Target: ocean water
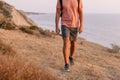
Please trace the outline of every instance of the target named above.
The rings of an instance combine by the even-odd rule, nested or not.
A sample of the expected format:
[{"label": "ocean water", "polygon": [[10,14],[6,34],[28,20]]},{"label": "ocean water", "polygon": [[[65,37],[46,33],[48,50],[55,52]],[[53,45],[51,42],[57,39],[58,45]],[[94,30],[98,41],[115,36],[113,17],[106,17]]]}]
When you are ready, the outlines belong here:
[{"label": "ocean water", "polygon": [[[84,14],[84,32],[80,34],[79,33],[79,37],[81,37],[85,38],[89,41],[95,42],[100,44],[106,47],[110,47],[112,45],[110,44],[115,44],[120,45],[120,14]],[[38,25],[44,29],[55,30],[55,14],[41,14],[39,15],[28,15],[28,17],[29,17],[35,21]]]}]

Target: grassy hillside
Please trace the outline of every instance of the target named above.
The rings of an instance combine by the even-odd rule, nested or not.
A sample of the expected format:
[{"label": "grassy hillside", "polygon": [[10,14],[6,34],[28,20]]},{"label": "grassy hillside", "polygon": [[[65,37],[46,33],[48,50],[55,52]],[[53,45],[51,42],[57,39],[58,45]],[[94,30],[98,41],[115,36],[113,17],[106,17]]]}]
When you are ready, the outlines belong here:
[{"label": "grassy hillside", "polygon": [[[77,49],[75,53],[75,64],[74,66],[70,66],[70,70],[72,70],[68,73],[63,71],[64,64],[62,52],[62,39],[60,36],[54,35],[54,37],[47,36],[42,34],[43,35],[33,35],[26,33],[24,33],[20,30],[8,30],[0,29],[0,40],[9,47],[11,47],[11,51],[15,52],[15,53],[14,57],[6,58],[8,57],[2,57],[7,55],[8,54],[3,55],[3,51],[0,49],[1,55],[2,53],[0,60],[1,59],[0,67],[3,65],[4,66],[4,69],[1,68],[0,69],[4,70],[9,74],[12,70],[14,75],[14,67],[13,65],[15,65],[18,73],[17,74],[20,79],[21,76],[28,77],[29,75],[33,75],[29,80],[39,80],[37,79],[33,79],[36,75],[39,79],[40,75],[38,75],[39,71],[39,68],[43,70],[41,74],[41,71],[40,74],[44,76],[44,79],[40,79],[43,80],[55,80],[56,77],[57,78],[63,80],[120,80],[120,57],[120,53],[111,53],[111,49],[109,49],[100,45],[95,43],[89,42],[87,40],[80,38],[78,39],[77,44]],[[12,77],[16,79],[15,80],[21,80],[15,78],[16,75]],[[10,59],[11,60],[12,60],[13,58],[12,65]],[[19,75],[19,71],[21,71],[21,72]],[[27,80],[26,78],[22,80]],[[4,71],[0,72],[1,74]],[[29,68],[30,68],[30,72],[29,72]],[[55,78],[52,77],[53,75]],[[3,63],[5,61],[4,65]],[[20,75],[22,74],[23,72],[23,75]],[[27,76],[26,73],[28,74],[29,73]],[[7,68],[10,67],[9,69]],[[46,75],[47,73],[47,77]]]},{"label": "grassy hillside", "polygon": [[35,66],[34,63],[29,62],[31,61],[26,61],[22,60],[22,57],[18,57],[16,54],[16,53],[12,48],[12,47],[4,43],[0,40],[0,80],[58,80],[58,79],[54,77],[50,74],[48,73],[50,72],[45,71],[45,69],[40,67],[39,65],[39,68],[36,64]]},{"label": "grassy hillside", "polygon": [[75,64],[74,66],[70,66],[70,72],[65,72],[63,71],[64,63],[62,49],[62,39],[60,35],[57,35],[53,32],[48,31],[50,30],[43,30],[42,28],[38,28],[36,23],[30,19],[25,16],[24,14],[17,10],[12,6],[8,4],[3,1],[0,1],[0,80],[120,80],[120,47],[116,45],[112,44],[112,49],[107,48],[100,45],[96,43],[90,42],[84,39],[80,38],[78,39],[77,43],[77,47],[74,58],[75,58]]}]

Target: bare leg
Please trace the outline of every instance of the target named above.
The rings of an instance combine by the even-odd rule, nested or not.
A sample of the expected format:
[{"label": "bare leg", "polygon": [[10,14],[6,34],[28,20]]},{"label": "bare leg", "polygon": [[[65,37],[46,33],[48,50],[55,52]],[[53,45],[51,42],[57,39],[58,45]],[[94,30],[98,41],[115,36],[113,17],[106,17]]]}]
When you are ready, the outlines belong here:
[{"label": "bare leg", "polygon": [[68,58],[69,56],[69,47],[70,43],[69,38],[70,37],[63,39],[63,53],[65,64],[69,64]]},{"label": "bare leg", "polygon": [[70,56],[72,59],[76,48],[76,41],[71,41],[70,54]]}]

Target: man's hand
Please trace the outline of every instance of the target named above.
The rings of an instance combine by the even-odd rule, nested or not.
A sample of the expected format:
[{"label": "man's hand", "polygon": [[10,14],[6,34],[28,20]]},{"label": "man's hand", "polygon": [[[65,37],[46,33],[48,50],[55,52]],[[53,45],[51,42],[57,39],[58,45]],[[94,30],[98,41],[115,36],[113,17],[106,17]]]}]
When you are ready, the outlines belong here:
[{"label": "man's hand", "polygon": [[58,28],[56,28],[56,33],[59,34],[60,34],[60,29]]},{"label": "man's hand", "polygon": [[78,32],[81,33],[83,32],[83,26],[80,26]]}]

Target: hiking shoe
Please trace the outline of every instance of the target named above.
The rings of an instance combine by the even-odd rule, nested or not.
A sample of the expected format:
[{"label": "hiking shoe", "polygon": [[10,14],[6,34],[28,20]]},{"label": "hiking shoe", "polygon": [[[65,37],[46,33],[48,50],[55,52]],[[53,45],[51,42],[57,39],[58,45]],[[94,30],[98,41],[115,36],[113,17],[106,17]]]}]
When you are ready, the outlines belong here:
[{"label": "hiking shoe", "polygon": [[69,71],[67,72],[71,71],[69,69],[69,64],[65,64],[64,69],[64,71]]},{"label": "hiking shoe", "polygon": [[73,65],[74,65],[74,61],[72,57],[69,57],[70,64]]}]

